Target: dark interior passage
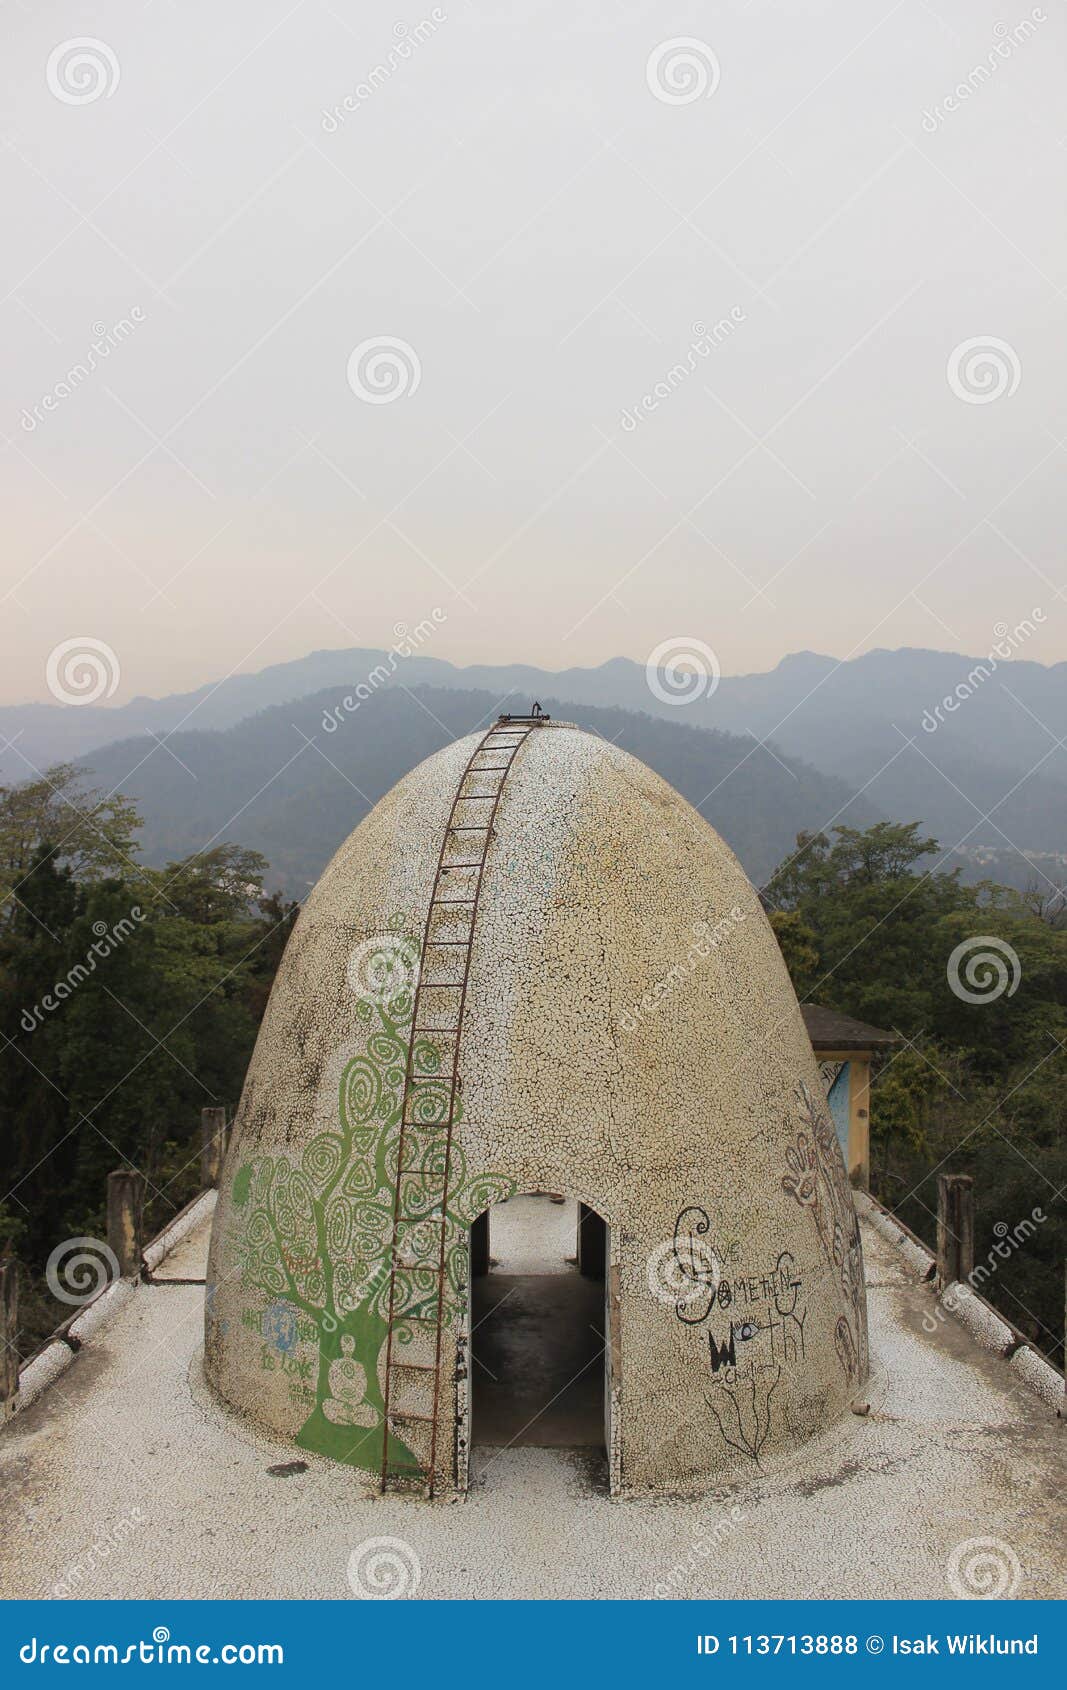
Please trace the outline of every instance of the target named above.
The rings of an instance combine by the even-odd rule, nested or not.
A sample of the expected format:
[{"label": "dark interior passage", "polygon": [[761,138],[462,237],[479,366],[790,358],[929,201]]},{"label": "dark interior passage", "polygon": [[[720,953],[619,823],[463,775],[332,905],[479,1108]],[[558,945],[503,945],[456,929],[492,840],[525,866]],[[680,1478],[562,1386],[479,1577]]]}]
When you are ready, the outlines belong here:
[{"label": "dark interior passage", "polygon": [[596,1275],[602,1261],[603,1222],[578,1204],[544,1193],[515,1198],[495,1208],[471,1229],[471,1436],[473,1445],[604,1448],[604,1282]]},{"label": "dark interior passage", "polygon": [[473,1282],[472,1316],[472,1440],[477,1445],[603,1446],[603,1285],[577,1275],[510,1275],[494,1272]]}]

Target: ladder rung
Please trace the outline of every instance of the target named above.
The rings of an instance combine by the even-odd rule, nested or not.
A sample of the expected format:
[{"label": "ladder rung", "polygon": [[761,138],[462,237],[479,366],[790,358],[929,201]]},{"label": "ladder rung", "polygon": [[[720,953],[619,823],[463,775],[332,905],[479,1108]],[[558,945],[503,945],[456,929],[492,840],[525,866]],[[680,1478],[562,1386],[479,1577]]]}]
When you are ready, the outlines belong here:
[{"label": "ladder rung", "polygon": [[459,1027],[436,1027],[423,1024],[412,1027],[412,1033],[439,1033],[449,1035],[456,1035],[459,1031]]},{"label": "ladder rung", "polygon": [[409,1411],[389,1409],[386,1417],[391,1421],[404,1421],[434,1425],[434,1418]]},{"label": "ladder rung", "polygon": [[436,990],[453,989],[458,990],[462,989],[463,981],[439,981],[422,979],[419,984],[421,990]]},{"label": "ladder rung", "polygon": [[482,824],[456,824],[452,823],[449,827],[447,831],[488,831],[490,823]]},{"label": "ladder rung", "polygon": [[393,1359],[390,1364],[392,1370],[399,1368],[432,1374],[437,1372],[436,1367],[431,1364],[419,1363]]},{"label": "ladder rung", "polygon": [[482,864],[482,859],[477,859],[469,862],[465,862],[442,864],[442,872],[447,872],[453,870],[462,870],[480,867]]},{"label": "ladder rung", "polygon": [[469,941],[465,940],[430,940],[429,945],[435,946],[466,947]]},{"label": "ladder rung", "polygon": [[431,900],[432,906],[453,905],[473,905],[477,900],[472,897],[450,898],[435,898]]}]

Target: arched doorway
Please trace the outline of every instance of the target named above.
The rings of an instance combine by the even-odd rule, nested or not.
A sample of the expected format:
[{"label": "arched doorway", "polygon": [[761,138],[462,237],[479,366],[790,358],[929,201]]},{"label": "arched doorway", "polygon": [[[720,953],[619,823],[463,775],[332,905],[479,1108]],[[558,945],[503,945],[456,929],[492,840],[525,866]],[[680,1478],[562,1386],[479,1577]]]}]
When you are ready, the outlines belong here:
[{"label": "arched doorway", "polygon": [[538,1192],[515,1196],[485,1212],[471,1227],[471,1279],[467,1420],[470,1477],[477,1480],[502,1450],[527,1446],[582,1450],[606,1460],[611,1447],[611,1379],[617,1360],[617,1337],[613,1347],[609,1232],[605,1219],[585,1203],[562,1195]]}]

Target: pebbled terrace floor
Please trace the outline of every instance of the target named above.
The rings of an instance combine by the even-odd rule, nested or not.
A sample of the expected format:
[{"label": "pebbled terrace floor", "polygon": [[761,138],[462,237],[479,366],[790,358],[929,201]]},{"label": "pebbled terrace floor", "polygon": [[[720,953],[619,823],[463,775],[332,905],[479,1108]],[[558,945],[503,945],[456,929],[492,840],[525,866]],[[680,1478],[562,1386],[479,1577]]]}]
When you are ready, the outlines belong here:
[{"label": "pebbled terrace floor", "polygon": [[[867,1219],[864,1230],[874,1371],[868,1416],[853,1416],[800,1454],[711,1498],[612,1501],[601,1492],[599,1462],[587,1451],[522,1447],[485,1450],[466,1500],[434,1503],[370,1493],[355,1473],[271,1439],[223,1409],[207,1390],[200,1368],[202,1289],[195,1284],[142,1284],[62,1375],[0,1433],[0,1589],[5,1597],[170,1598],[342,1598],[350,1595],[349,1558],[372,1538],[400,1538],[396,1577],[417,1598],[635,1598],[951,1596],[950,1559],[970,1539],[996,1539],[991,1555],[1020,1598],[1066,1596],[1064,1421],[1001,1354],[983,1347],[955,1318],[940,1319],[934,1292],[914,1262]],[[528,1273],[534,1264],[534,1199],[522,1199],[492,1233],[500,1271]],[[203,1276],[210,1222],[205,1219],[157,1271],[176,1280]],[[549,1270],[562,1273],[573,1213],[553,1206]],[[278,1474],[298,1455],[306,1468]]]}]

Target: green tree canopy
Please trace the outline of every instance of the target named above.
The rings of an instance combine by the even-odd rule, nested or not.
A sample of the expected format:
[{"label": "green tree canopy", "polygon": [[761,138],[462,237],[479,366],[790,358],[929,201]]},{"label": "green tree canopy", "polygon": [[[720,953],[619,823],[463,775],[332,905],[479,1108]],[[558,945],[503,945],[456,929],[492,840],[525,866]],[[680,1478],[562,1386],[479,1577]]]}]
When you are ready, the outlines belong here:
[{"label": "green tree canopy", "polygon": [[938,868],[939,846],[914,824],[884,822],[862,832],[846,827],[798,835],[796,849],[774,874],[762,894],[798,995],[898,1033],[903,1041],[895,1053],[877,1063],[872,1099],[872,1178],[877,1195],[932,1241],[938,1171],[974,1172],[987,1249],[997,1242],[993,1224],[1011,1226],[1037,1204],[1047,1216],[1038,1234],[999,1268],[985,1292],[1037,1342],[1056,1350],[1062,1334],[1062,1269],[1044,1279],[1036,1264],[1067,1252],[1063,1189],[1067,1059],[1067,925],[1058,888],[1047,886],[1020,893],[989,883],[969,887]]}]

